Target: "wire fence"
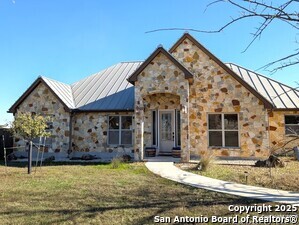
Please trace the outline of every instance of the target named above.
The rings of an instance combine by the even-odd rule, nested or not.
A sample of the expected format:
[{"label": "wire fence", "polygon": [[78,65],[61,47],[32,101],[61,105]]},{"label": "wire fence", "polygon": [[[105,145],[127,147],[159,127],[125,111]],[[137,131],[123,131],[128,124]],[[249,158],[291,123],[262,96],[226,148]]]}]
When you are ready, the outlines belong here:
[{"label": "wire fence", "polygon": [[[7,146],[6,136],[3,133],[2,136],[2,143],[1,143],[3,151],[4,164],[6,173],[7,173],[8,162],[11,158],[12,160],[14,155],[17,151],[23,151],[29,148],[29,141],[25,141],[25,145],[21,146],[13,146],[11,145]],[[39,137],[39,142],[37,143],[32,143],[32,147],[36,148],[37,152],[35,163],[35,173],[38,166],[39,161],[40,162],[39,166],[42,167],[42,165],[45,149],[47,147],[46,144],[47,138],[45,137]]]}]

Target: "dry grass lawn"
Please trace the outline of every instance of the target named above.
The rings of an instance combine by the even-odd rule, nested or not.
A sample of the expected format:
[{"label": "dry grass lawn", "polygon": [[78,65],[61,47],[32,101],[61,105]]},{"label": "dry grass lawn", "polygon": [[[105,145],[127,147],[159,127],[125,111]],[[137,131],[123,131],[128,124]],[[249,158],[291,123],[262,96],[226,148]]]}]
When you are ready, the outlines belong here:
[{"label": "dry grass lawn", "polygon": [[162,216],[210,216],[214,215],[225,216],[234,215],[227,210],[229,205],[239,205],[244,204],[248,205],[261,204],[261,202],[194,188],[175,183],[159,177],[149,172],[142,163],[134,163],[130,164],[122,164],[118,169],[113,169],[111,165],[58,165],[46,166],[31,175],[26,175],[27,169],[23,166],[4,168],[3,163],[0,167],[0,200],[1,204],[0,213],[0,224],[7,224],[121,224],[153,224],[153,217],[157,215]]},{"label": "dry grass lawn", "polygon": [[246,184],[245,172],[248,172],[248,177],[247,184],[249,185],[260,186],[270,188],[299,192],[299,161],[294,160],[292,157],[283,157],[282,159],[287,165],[283,168],[272,168],[271,170],[268,168],[262,168],[250,166],[229,165],[225,165],[211,164],[207,171],[203,172],[197,170],[191,169],[196,164],[190,165],[190,172],[198,173],[198,174],[222,180],[235,182],[239,183]]}]

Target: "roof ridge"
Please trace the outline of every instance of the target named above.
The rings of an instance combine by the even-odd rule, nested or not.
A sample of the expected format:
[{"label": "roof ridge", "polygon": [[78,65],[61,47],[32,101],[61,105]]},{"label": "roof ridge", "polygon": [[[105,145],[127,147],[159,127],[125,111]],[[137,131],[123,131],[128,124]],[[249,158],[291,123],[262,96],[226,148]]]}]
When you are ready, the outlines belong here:
[{"label": "roof ridge", "polygon": [[118,63],[137,63],[144,62],[144,60],[134,60],[132,61],[122,61]]},{"label": "roof ridge", "polygon": [[[72,90],[71,85],[54,79],[43,76],[39,76],[39,78],[43,80],[43,81],[47,83],[48,82],[52,82],[57,83],[61,85],[65,86],[71,90],[67,90],[70,91],[70,95],[69,97],[71,98],[67,98],[72,102],[70,102],[73,108],[74,107],[75,109],[76,105],[74,99],[73,91]],[[64,88],[56,87],[62,92],[60,93],[64,93],[69,94],[65,92]],[[50,87],[50,84],[49,86],[52,90],[53,88]],[[63,101],[65,100],[60,99]],[[59,94],[57,93],[56,93],[57,95]]]},{"label": "roof ridge", "polygon": [[95,76],[109,69],[110,68],[122,63],[123,62],[120,62],[116,63],[101,70],[97,72],[91,74],[71,84],[73,90],[73,86],[81,81],[82,81],[90,77]]},{"label": "roof ridge", "polygon": [[38,77],[38,78],[51,80],[52,81],[56,82],[70,86],[72,86],[70,84],[62,82],[63,81],[56,80],[52,78],[47,77],[42,75],[41,75],[39,76]]}]

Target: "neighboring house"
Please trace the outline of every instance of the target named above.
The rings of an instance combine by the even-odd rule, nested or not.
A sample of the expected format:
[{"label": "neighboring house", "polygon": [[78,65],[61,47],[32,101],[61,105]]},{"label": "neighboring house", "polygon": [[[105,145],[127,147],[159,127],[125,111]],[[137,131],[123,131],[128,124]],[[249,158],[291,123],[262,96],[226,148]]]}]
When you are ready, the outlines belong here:
[{"label": "neighboring house", "polygon": [[[218,156],[241,157],[259,157],[268,156],[271,148],[276,148],[283,143],[289,140],[290,128],[299,134],[299,91],[266,77],[234,64],[224,64],[190,35],[186,32],[168,51],[159,46],[144,62],[125,62],[117,64],[71,85],[66,84],[44,77],[39,77],[8,111],[15,115],[19,112],[31,112],[52,116],[52,121],[49,127],[53,135],[47,143],[49,152],[82,152],[119,153],[134,154],[135,160],[143,160],[145,147],[155,147],[158,155],[171,152],[172,148],[180,146],[182,161],[187,161],[207,152],[212,152]],[[15,140],[15,145],[21,145],[22,140]]]}]

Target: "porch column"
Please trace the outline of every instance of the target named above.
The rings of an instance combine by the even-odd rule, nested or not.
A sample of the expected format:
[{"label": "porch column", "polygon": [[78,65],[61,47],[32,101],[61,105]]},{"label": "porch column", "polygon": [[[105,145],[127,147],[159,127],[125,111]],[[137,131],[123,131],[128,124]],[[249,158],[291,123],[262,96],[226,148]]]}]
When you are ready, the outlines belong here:
[{"label": "porch column", "polygon": [[[136,99],[135,110],[135,137],[134,156],[135,160],[138,161],[143,160],[144,154],[144,142],[143,138],[144,134],[144,109],[143,102],[142,98],[138,98],[140,99]],[[136,98],[136,94],[135,92],[135,96]]]},{"label": "porch column", "polygon": [[182,96],[181,94],[180,102],[181,106],[181,161],[184,162],[188,162],[190,159],[190,144],[189,123],[189,94],[185,92]]}]

